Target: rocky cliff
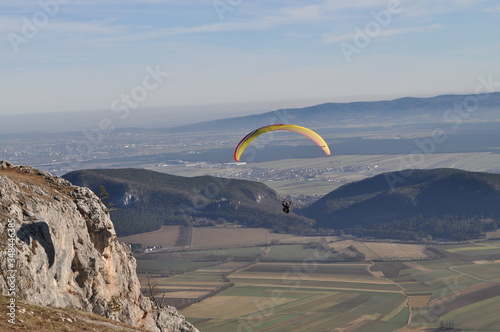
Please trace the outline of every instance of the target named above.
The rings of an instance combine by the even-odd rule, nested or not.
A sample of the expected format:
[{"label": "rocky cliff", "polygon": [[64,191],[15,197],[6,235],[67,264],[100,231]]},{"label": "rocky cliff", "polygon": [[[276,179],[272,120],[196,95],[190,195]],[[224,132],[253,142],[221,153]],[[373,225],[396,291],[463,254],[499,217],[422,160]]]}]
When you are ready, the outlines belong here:
[{"label": "rocky cliff", "polygon": [[128,245],[118,241],[108,211],[96,195],[88,188],[74,186],[65,180],[26,166],[15,166],[2,161],[0,168],[0,289],[3,295],[11,295],[14,290],[15,297],[46,306],[69,307],[91,312],[116,320],[153,331],[198,331],[172,307],[156,308],[151,300],[141,294],[139,282],[135,271],[136,262]]}]

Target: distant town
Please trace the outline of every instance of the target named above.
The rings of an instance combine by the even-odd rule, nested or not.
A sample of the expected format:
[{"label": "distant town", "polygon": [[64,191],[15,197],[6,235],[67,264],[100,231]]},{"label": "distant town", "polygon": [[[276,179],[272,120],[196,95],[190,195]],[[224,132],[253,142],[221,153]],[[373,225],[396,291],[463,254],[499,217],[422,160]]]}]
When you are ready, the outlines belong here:
[{"label": "distant town", "polygon": [[113,158],[120,158],[126,168],[127,158],[142,157],[143,162],[148,163],[148,157],[152,157],[150,161],[157,160],[157,155],[167,153],[178,153],[195,154],[200,147],[218,147],[231,144],[226,140],[210,140],[187,137],[177,138],[173,135],[166,138],[164,134],[160,132],[137,129],[131,129],[100,136],[95,133],[83,131],[50,135],[41,134],[36,137],[32,135],[4,135],[0,149],[1,159],[10,161],[15,164],[31,165],[55,175],[61,175],[72,170],[84,168],[84,164],[90,165],[99,163],[114,162]]},{"label": "distant town", "polygon": [[[221,177],[245,179],[255,181],[287,181],[291,180],[308,181],[345,182],[331,178],[324,173],[339,172],[352,172],[369,171],[379,166],[374,167],[363,165],[358,166],[320,167],[293,167],[284,169],[264,168],[257,167],[240,169],[232,167],[233,168],[217,173]],[[226,168],[229,166],[234,166],[245,165],[245,162],[218,164],[220,163],[195,162],[197,163],[178,161],[180,163],[184,163],[185,167],[206,168]],[[156,164],[157,167],[167,166],[167,164]]]}]

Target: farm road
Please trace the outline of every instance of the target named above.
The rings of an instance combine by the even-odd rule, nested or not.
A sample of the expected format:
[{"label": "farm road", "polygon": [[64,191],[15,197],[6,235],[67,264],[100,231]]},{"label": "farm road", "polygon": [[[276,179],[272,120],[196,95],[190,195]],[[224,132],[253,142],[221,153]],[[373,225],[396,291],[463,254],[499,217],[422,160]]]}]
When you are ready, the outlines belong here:
[{"label": "farm road", "polygon": [[406,325],[407,328],[409,326],[412,320],[412,312],[411,301],[411,297],[409,296],[405,293],[406,289],[401,285],[395,281],[388,278],[384,276],[380,276],[380,275],[372,271],[371,272],[371,268],[375,263],[372,261],[370,261],[370,265],[366,266],[366,270],[374,276],[378,278],[379,278],[391,281],[401,289],[401,292],[400,292],[403,296],[407,298],[406,305],[408,307],[409,311],[409,316]]},{"label": "farm road", "polygon": [[234,274],[242,271],[254,265],[264,258],[266,257],[273,247],[274,246],[269,246],[263,251],[260,257],[256,259],[256,261],[246,265],[238,269],[233,271],[225,277],[230,277],[231,274]]}]

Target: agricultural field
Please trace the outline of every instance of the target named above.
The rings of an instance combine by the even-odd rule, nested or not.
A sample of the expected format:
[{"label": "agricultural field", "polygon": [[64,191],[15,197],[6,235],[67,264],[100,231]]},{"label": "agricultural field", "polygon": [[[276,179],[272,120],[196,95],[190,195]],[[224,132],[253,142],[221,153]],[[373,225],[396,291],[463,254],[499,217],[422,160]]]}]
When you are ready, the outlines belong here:
[{"label": "agricultural field", "polygon": [[367,261],[374,260],[389,261],[422,260],[429,259],[435,256],[427,250],[425,245],[409,244],[374,242],[364,242],[352,240],[346,240],[344,241],[334,242],[329,244],[332,249],[341,252],[352,246],[364,255]]},{"label": "agricultural field", "polygon": [[138,234],[122,237],[118,237],[118,240],[123,242],[130,243],[141,243],[144,247],[149,246],[161,246],[165,248],[175,247],[177,239],[178,239],[180,230],[182,226],[163,226],[160,230],[144,233]]},{"label": "agricultural field", "polygon": [[493,265],[486,263],[481,263],[479,264],[465,265],[453,268],[453,271],[455,271],[479,280],[492,281],[490,282],[500,283],[500,266],[496,269],[491,268]]},{"label": "agricultural field", "polygon": [[321,331],[331,328],[347,329],[357,326],[369,328],[373,324],[378,325],[382,321],[386,331],[391,331],[404,326],[407,318],[405,314],[399,315],[406,308],[402,305],[406,300],[396,285],[390,281],[377,278],[367,271],[368,263],[353,264],[269,263],[258,263],[229,275],[234,286],[214,297],[195,304],[181,311],[184,315],[200,329],[204,331]]},{"label": "agricultural field", "polygon": [[[236,234],[246,231],[248,237],[241,241],[252,244],[235,246],[224,230],[220,233],[214,228],[200,228],[206,237],[213,237],[214,247],[210,247],[209,241],[201,242],[205,248],[195,247],[140,255],[138,261],[141,285],[146,294],[148,278],[158,302],[177,306],[190,322],[203,331],[325,331],[329,329],[337,331],[394,331],[405,328],[414,331],[422,329],[434,330],[442,326],[451,326],[458,330],[500,331],[500,319],[492,310],[500,305],[500,241],[493,241],[447,245],[423,245],[345,240],[332,237],[298,239],[286,245],[283,237],[272,244],[258,245],[256,239],[251,240],[252,229],[238,228],[228,229]],[[254,229],[257,240],[267,233]]]},{"label": "agricultural field", "polygon": [[166,275],[174,274],[178,274],[185,273],[190,271],[194,271],[200,268],[205,268],[213,265],[217,262],[209,261],[183,260],[177,260],[149,259],[137,259],[137,271],[139,274],[146,273]]},{"label": "agricultural field", "polygon": [[[199,264],[197,268],[192,265],[183,272],[173,274],[171,273],[155,273],[156,270],[146,270],[138,271],[138,275],[143,293],[149,296],[153,293],[159,304],[172,305],[179,309],[192,304],[204,298],[212,296],[229,286],[229,282],[225,275],[246,266],[247,262],[231,262],[223,263],[211,261],[206,261],[202,262],[194,262]],[[170,263],[168,261],[163,262]]]},{"label": "agricultural field", "polygon": [[[205,248],[223,248],[262,245],[266,245],[271,242],[288,243],[308,243],[324,239],[331,241],[338,238],[333,236],[325,237],[314,237],[298,236],[287,234],[274,233],[267,229],[263,228],[223,227],[193,227],[191,237],[190,249]],[[160,246],[163,248],[172,249],[185,246],[179,246],[177,241],[180,235],[182,226],[163,226],[160,230],[123,237],[118,237],[119,240],[127,243],[142,244],[143,247],[150,246]]]},{"label": "agricultural field", "polygon": [[494,248],[495,244],[489,242],[435,246],[437,250],[441,250],[443,258],[432,260],[406,263],[410,268],[400,270],[398,276],[391,278],[404,288],[405,294],[409,296],[412,313],[410,326],[414,328],[447,326],[460,330],[489,331],[500,331],[500,320],[497,315],[492,315],[490,306],[500,302],[500,281],[498,277],[500,270],[500,265],[497,261],[490,262],[478,260],[485,257],[485,250],[488,251],[487,255],[500,255],[500,247]]},{"label": "agricultural field", "polygon": [[[158,262],[166,262],[175,264],[178,263],[193,263],[216,264],[229,261],[242,261],[253,262],[265,254],[270,250],[270,247],[264,246],[255,246],[251,247],[233,248],[219,249],[191,250],[168,252],[161,252],[138,256],[138,261],[142,264],[150,260]],[[143,266],[138,263],[138,267]],[[155,264],[162,265],[158,263],[152,263]]]},{"label": "agricultural field", "polygon": [[193,230],[191,248],[213,248],[255,245],[265,245],[272,241],[291,241],[295,238],[301,238],[288,234],[282,234],[270,232],[268,229],[258,228],[210,227],[195,227]]},{"label": "agricultural field", "polygon": [[500,259],[500,246],[498,245],[498,241],[485,241],[473,243],[456,245],[445,245],[437,246],[437,248],[441,249],[442,256],[451,261],[457,260],[457,263],[464,261],[472,263],[477,262],[493,262]]},{"label": "agricultural field", "polygon": [[301,244],[295,245],[279,245],[273,246],[267,255],[263,259],[267,261],[308,261],[306,260],[315,261],[342,261],[346,258],[336,253],[323,251],[313,246]]},{"label": "agricultural field", "polygon": [[461,328],[475,331],[478,329],[485,331],[496,331],[500,330],[500,325],[498,321],[498,309],[500,305],[500,297],[496,296],[485,300],[474,301],[472,304],[469,300],[469,304],[464,303],[463,307],[450,312],[443,315],[442,319],[446,321],[453,321],[456,326],[460,326]]}]

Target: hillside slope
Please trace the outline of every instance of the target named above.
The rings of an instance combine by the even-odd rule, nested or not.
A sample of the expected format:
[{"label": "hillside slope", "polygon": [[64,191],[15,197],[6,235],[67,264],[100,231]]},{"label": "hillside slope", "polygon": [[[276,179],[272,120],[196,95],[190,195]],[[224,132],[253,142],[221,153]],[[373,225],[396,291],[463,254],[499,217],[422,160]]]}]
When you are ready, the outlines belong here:
[{"label": "hillside slope", "polygon": [[345,185],[331,192],[316,202],[301,211],[304,215],[317,221],[316,227],[342,229],[362,235],[392,237],[410,239],[420,236],[448,237],[456,240],[478,237],[486,230],[496,229],[500,216],[500,174],[495,174],[463,171],[456,169],[435,169],[431,170],[409,170],[381,174],[364,180]]},{"label": "hillside slope", "polygon": [[78,309],[152,331],[182,332],[198,331],[172,307],[156,308],[150,299],[142,295],[136,272],[136,262],[128,245],[118,241],[108,211],[96,195],[87,188],[74,186],[65,180],[26,166],[15,166],[2,161],[0,165],[0,291],[14,300],[24,300],[39,305]]},{"label": "hillside slope", "polygon": [[[18,299],[16,302],[16,316],[14,320],[10,322],[6,319],[0,320],[0,331],[4,332],[17,331],[26,331],[49,332],[59,331],[72,332],[90,331],[109,332],[145,332],[149,330],[132,326],[91,313],[73,309],[65,308],[58,308],[51,306],[42,306]],[[0,307],[7,307],[10,303],[10,298],[0,294]],[[6,316],[9,320],[11,317]]]},{"label": "hillside slope", "polygon": [[134,234],[159,229],[162,225],[175,224],[191,224],[204,219],[208,219],[213,222],[232,222],[251,227],[263,227],[292,232],[301,230],[310,221],[293,213],[284,214],[281,209],[281,199],[277,193],[262,183],[244,180],[221,178],[209,176],[191,177],[176,176],[142,169],[106,169],[74,171],[62,176],[74,184],[88,187],[98,194],[100,193],[100,186],[104,186],[110,198],[105,202],[114,204],[115,209],[111,211],[111,218],[120,236]]}]

